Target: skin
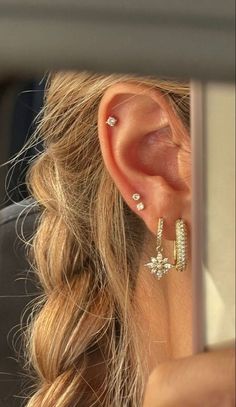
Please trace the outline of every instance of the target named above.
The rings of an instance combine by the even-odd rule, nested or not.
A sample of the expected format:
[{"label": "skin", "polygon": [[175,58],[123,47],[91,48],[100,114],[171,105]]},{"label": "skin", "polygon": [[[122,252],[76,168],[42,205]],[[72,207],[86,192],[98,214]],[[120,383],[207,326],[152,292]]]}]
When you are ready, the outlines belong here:
[{"label": "skin", "polygon": [[196,407],[200,406],[215,407],[235,407],[235,401],[234,361],[235,351],[232,349],[225,349],[207,353],[201,353],[194,356],[184,358],[179,360],[167,362],[154,369],[147,382],[145,397],[143,407]]},{"label": "skin", "polygon": [[[225,349],[193,355],[192,342],[192,295],[190,233],[188,237],[189,249],[188,255],[189,259],[187,269],[181,274],[174,270],[159,281],[143,266],[155,252],[155,238],[158,218],[165,217],[164,253],[168,258],[173,259],[173,241],[175,237],[175,220],[182,217],[191,231],[191,155],[190,136],[179,120],[172,124],[170,107],[167,100],[159,92],[138,84],[121,83],[113,85],[106,91],[100,104],[98,115],[98,130],[101,150],[106,167],[127,204],[133,211],[137,210],[131,196],[135,191],[140,194],[145,205],[145,210],[136,213],[144,222],[152,237],[147,241],[138,272],[134,297],[137,323],[139,330],[142,357],[145,367],[146,391],[143,407],[230,407],[235,405],[234,394],[234,349]],[[111,128],[106,125],[106,118],[112,115],[117,118],[117,125]],[[168,125],[168,131],[158,130]]]},{"label": "skin", "polygon": [[[195,355],[192,354],[191,320],[191,271],[189,270],[179,275],[175,270],[166,279],[160,280],[161,284],[157,285],[152,282],[153,275],[148,276],[142,268],[139,273],[138,282],[136,289],[136,300],[139,307],[138,321],[141,327],[143,350],[143,357],[148,360],[147,381],[143,407],[231,407],[235,406],[235,352],[233,348],[220,349]],[[165,293],[169,292],[169,296],[167,301]],[[169,306],[165,307],[168,300]]]}]

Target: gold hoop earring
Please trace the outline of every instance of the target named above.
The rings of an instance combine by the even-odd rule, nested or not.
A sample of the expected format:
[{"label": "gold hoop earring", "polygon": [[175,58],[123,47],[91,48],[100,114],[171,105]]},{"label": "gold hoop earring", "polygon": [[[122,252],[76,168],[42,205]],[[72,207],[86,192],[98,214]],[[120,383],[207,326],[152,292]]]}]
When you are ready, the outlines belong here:
[{"label": "gold hoop earring", "polygon": [[186,268],[187,262],[187,231],[185,223],[181,218],[176,221],[176,240],[174,243],[174,254],[175,264],[170,263],[169,259],[163,255],[163,248],[162,243],[164,222],[163,218],[158,219],[157,238],[157,245],[156,247],[157,253],[156,257],[151,257],[151,261],[144,265],[149,268],[151,273],[156,275],[159,280],[173,268],[176,268],[177,271],[182,271]]},{"label": "gold hoop earring", "polygon": [[182,219],[178,219],[176,222],[176,240],[174,243],[174,250],[175,266],[176,270],[181,272],[184,271],[187,265],[187,228],[185,223]]}]

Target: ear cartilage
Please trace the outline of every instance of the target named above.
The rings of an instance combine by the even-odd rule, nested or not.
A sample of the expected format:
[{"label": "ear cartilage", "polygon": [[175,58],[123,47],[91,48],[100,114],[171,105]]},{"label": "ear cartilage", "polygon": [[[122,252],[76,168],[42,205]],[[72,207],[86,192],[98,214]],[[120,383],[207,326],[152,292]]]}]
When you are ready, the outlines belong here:
[{"label": "ear cartilage", "polygon": [[141,198],[140,194],[136,193],[135,192],[132,196],[132,199],[136,201],[137,201]]},{"label": "ear cartilage", "polygon": [[136,205],[136,206],[139,212],[140,211],[141,211],[145,208],[143,203],[141,202]]},{"label": "ear cartilage", "polygon": [[106,124],[110,125],[108,126],[114,127],[116,125],[117,121],[117,119],[113,116],[109,116],[106,122]]}]

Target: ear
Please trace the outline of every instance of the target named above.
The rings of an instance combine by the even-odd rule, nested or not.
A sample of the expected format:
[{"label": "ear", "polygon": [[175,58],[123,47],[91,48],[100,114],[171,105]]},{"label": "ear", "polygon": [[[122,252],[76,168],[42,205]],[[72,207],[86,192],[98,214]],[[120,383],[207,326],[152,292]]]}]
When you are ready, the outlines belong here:
[{"label": "ear", "polygon": [[[151,232],[156,233],[158,218],[163,217],[165,222],[165,239],[175,240],[175,221],[180,217],[190,224],[190,138],[188,132],[175,112],[167,96],[157,90],[144,85],[122,82],[113,85],[105,92],[100,103],[98,114],[98,131],[102,154],[106,167],[127,204],[134,211],[141,217]],[[109,116],[115,117],[117,121],[114,127],[109,126],[106,122]],[[135,192],[141,196],[139,201],[134,201],[132,197]],[[139,211],[136,205],[141,201],[145,208]]]}]

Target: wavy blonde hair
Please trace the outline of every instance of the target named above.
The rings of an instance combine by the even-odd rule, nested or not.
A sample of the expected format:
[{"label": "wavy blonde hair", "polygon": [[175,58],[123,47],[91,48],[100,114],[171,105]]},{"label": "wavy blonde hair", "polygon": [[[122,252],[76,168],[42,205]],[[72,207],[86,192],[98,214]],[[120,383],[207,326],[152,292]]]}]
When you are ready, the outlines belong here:
[{"label": "wavy blonde hair", "polygon": [[97,133],[97,113],[99,104],[105,90],[111,85],[120,81],[145,84],[164,93],[173,108],[173,117],[180,117],[185,126],[189,127],[189,83],[172,80],[162,80],[124,75],[103,75],[84,72],[59,72],[50,76],[46,90],[45,103],[37,133],[44,141],[44,150],[35,160],[29,171],[27,181],[31,192],[41,208],[40,222],[34,237],[31,254],[43,292],[38,305],[38,310],[28,330],[27,348],[30,362],[36,373],[37,381],[34,393],[27,403],[27,407],[90,407],[94,406],[113,407],[141,406],[144,393],[144,363],[140,355],[138,328],[135,323],[133,297],[141,250],[145,235],[143,223],[126,205],[104,165],[100,150]]}]

